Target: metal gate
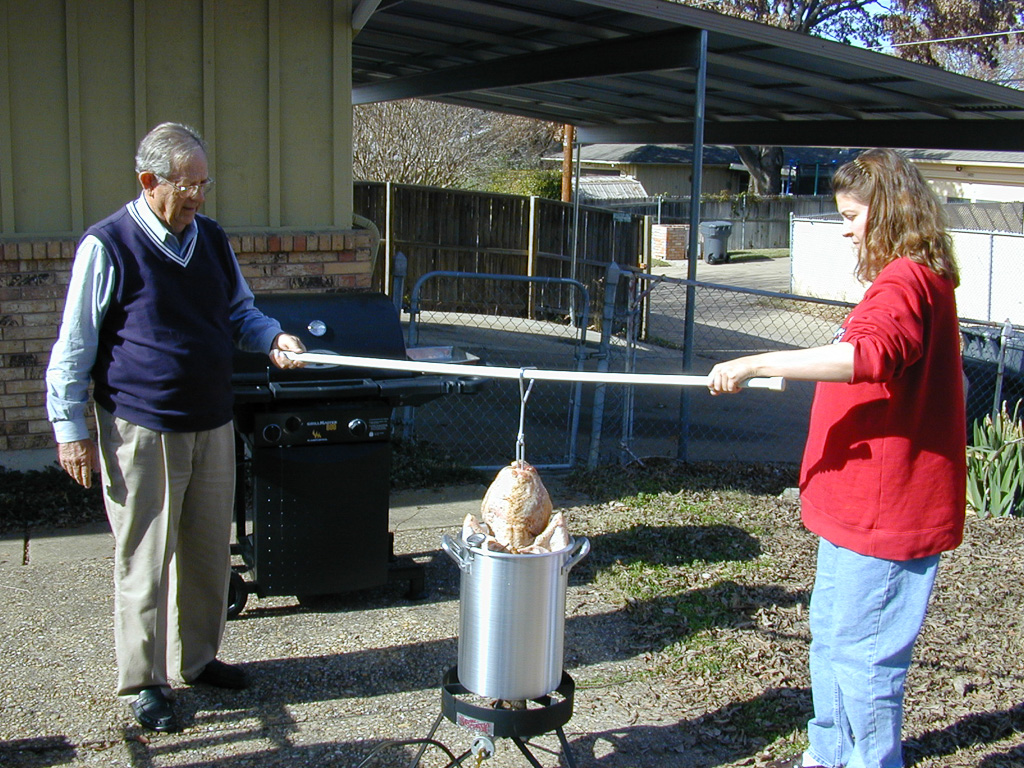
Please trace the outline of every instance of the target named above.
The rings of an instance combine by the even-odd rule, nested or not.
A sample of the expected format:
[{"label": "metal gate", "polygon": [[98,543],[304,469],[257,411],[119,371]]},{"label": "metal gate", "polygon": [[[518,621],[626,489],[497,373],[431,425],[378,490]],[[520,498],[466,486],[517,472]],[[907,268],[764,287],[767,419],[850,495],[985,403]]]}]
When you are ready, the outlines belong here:
[{"label": "metal gate", "polygon": [[[410,290],[408,345],[412,356],[422,351],[435,360],[467,360],[467,376],[475,365],[576,371],[585,369],[589,298],[585,285],[573,279],[437,271],[423,275]],[[495,469],[510,463],[516,456],[517,437],[522,429],[526,460],[539,468],[567,469],[576,465],[580,433],[580,415],[585,401],[592,397],[579,382],[536,381],[492,380],[479,393],[462,399],[463,403],[436,401],[402,414],[404,435],[442,447],[457,462],[481,469]]]}]

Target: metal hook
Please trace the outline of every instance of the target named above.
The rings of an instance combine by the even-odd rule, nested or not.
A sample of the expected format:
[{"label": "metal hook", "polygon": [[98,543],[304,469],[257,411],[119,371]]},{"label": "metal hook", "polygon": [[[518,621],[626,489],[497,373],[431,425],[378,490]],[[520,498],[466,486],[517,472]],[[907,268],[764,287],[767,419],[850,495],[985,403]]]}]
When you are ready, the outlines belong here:
[{"label": "metal hook", "polygon": [[526,381],[525,377],[525,373],[528,369],[524,367],[520,369],[519,376],[520,398],[520,412],[519,429],[516,442],[516,459],[517,465],[525,464],[525,413],[526,403],[535,381],[534,378],[530,380],[528,385],[524,386]]}]

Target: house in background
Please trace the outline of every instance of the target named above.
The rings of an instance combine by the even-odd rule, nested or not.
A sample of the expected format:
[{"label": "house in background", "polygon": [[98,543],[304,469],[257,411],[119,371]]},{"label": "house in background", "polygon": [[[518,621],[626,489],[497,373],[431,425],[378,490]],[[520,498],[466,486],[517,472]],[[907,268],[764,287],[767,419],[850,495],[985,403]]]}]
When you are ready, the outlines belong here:
[{"label": "house in background", "polygon": [[[687,197],[690,193],[693,159],[693,151],[690,145],[668,144],[590,144],[579,147],[580,190],[582,200],[592,202],[603,200],[658,197]],[[706,146],[704,154],[702,189],[704,193],[741,192],[747,188],[748,176],[735,150],[730,147]],[[562,163],[561,153],[544,158],[549,162]]]},{"label": "house in background", "polygon": [[[1024,201],[1024,152],[909,149],[898,149],[915,164],[944,203],[999,203]],[[842,149],[786,148],[786,160],[791,169],[789,176],[791,183],[790,194],[830,194],[830,175],[838,165],[856,156],[860,149]]]},{"label": "house in background", "polygon": [[[677,144],[589,144],[579,148],[580,188],[583,200],[594,201],[612,199],[663,197],[689,197],[693,163],[693,146]],[[783,172],[784,193],[806,195],[829,194],[828,181],[834,168],[854,155],[850,149],[809,148],[786,148]],[[730,146],[708,145],[704,147],[702,186],[703,194],[741,193],[749,187],[749,175],[736,150]],[[561,153],[544,158],[548,163],[562,163]]]},{"label": "house in background", "polygon": [[[580,187],[583,199],[589,201],[616,199],[689,196],[693,161],[691,145],[619,144],[582,145],[579,151]],[[900,149],[916,164],[943,202],[958,203],[1012,202],[1024,201],[1024,152]],[[783,168],[783,193],[795,195],[829,195],[831,175],[836,168],[857,154],[857,148],[785,148],[785,164]],[[728,146],[705,146],[702,189],[705,194],[742,192],[748,187],[749,176],[735,149]],[[559,154],[549,156],[544,160],[561,163]]]},{"label": "house in background", "polygon": [[943,201],[952,203],[1015,202],[1024,201],[1024,152],[929,150],[901,149],[918,167]]},{"label": "house in background", "polygon": [[[579,147],[580,187],[582,198],[591,200],[610,199],[612,190],[625,193],[614,196],[620,199],[634,197],[684,197],[690,194],[693,159],[692,146],[675,144],[592,144]],[[746,189],[749,177],[733,147],[706,146],[704,153],[702,187],[704,193],[730,192],[739,193]],[[561,163],[562,155],[551,155],[544,160]],[[629,186],[617,187],[616,181],[624,182],[628,179]]]}]

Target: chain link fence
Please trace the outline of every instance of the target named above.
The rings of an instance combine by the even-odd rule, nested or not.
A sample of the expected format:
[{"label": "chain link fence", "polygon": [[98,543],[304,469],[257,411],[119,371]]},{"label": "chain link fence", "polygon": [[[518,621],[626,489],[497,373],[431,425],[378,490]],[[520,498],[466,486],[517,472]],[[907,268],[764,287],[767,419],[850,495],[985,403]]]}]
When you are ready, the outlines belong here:
[{"label": "chain link fence", "polygon": [[1015,406],[1024,396],[1024,329],[1007,322],[1001,325],[973,322],[962,322],[964,372],[967,380],[967,407],[968,425],[998,411],[1005,404],[1011,414]]},{"label": "chain link fence", "polygon": [[[472,375],[477,365],[574,371],[583,370],[587,353],[585,339],[590,299],[582,283],[568,279],[433,271],[420,278],[412,289],[409,310],[408,345],[416,355],[416,348],[466,363],[467,375]],[[496,469],[515,460],[521,431],[525,459],[537,467],[568,468],[578,464],[580,444],[583,384],[552,381],[532,382],[524,380],[488,379],[483,389],[470,397],[442,398],[401,414],[399,428],[405,436],[441,447],[458,462],[479,468]],[[516,314],[490,314],[487,306],[515,307]],[[475,296],[471,303],[452,302],[451,297],[465,293]],[[551,320],[551,307],[563,307],[563,314]],[[445,309],[437,309],[436,296],[445,296]]]},{"label": "chain link fence", "polygon": [[[636,334],[625,333],[612,347],[612,368],[643,373],[682,373],[687,334],[687,302],[692,302],[691,358],[687,373],[706,374],[715,363],[739,356],[775,350],[816,346],[830,342],[849,306],[840,302],[813,301],[797,296],[627,272],[620,284],[631,297],[628,305],[633,318],[624,318],[623,326],[643,330]],[[800,461],[814,385],[804,382],[788,382],[786,392],[749,389],[737,396],[713,397],[702,387],[680,388],[641,386],[610,388],[606,417],[609,427],[620,424],[615,441],[607,432],[596,460],[625,462],[657,456],[692,461]]]},{"label": "chain link fence", "polygon": [[[719,361],[768,351],[811,347],[829,343],[853,304],[619,270],[613,265],[606,285],[603,316],[589,319],[585,314],[589,299],[583,286],[569,281],[487,275],[492,285],[500,285],[504,303],[515,293],[522,311],[515,317],[474,312],[436,311],[413,303],[409,325],[410,346],[452,348],[456,356],[465,351],[477,364],[550,370],[670,374],[705,374]],[[456,461],[482,468],[502,467],[516,457],[517,437],[522,429],[526,459],[539,467],[556,468],[628,463],[658,457],[689,461],[800,462],[815,385],[807,382],[788,382],[786,392],[750,389],[736,396],[712,397],[704,387],[575,383],[536,380],[523,406],[524,382],[493,379],[473,397],[443,398],[404,414],[405,434],[443,447]],[[962,322],[969,422],[983,417],[1006,400],[1012,405],[1024,395],[1024,329],[1008,323]],[[555,320],[530,317],[529,308],[550,305],[542,294],[554,290],[563,302],[568,294],[576,311]],[[471,274],[434,273],[423,280],[466,281],[480,278]]]}]

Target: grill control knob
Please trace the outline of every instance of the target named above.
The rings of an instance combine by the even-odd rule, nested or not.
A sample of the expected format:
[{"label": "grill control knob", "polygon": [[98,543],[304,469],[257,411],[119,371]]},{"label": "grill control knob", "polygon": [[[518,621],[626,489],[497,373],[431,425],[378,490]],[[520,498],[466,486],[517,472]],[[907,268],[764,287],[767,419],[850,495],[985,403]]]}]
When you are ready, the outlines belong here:
[{"label": "grill control knob", "polygon": [[287,418],[285,422],[285,427],[286,431],[290,432],[294,432],[302,427],[302,421],[298,416],[294,416],[294,415]]},{"label": "grill control knob", "polygon": [[327,331],[327,325],[321,320],[313,320],[307,325],[307,329],[312,336],[317,337],[321,337],[325,335]]},{"label": "grill control knob", "polygon": [[348,424],[348,429],[351,434],[358,437],[363,437],[367,435],[369,431],[369,428],[367,422],[359,418],[351,420]]},{"label": "grill control knob", "polygon": [[276,443],[281,439],[282,433],[280,426],[276,424],[269,424],[264,427],[262,434],[265,440],[270,443]]}]

